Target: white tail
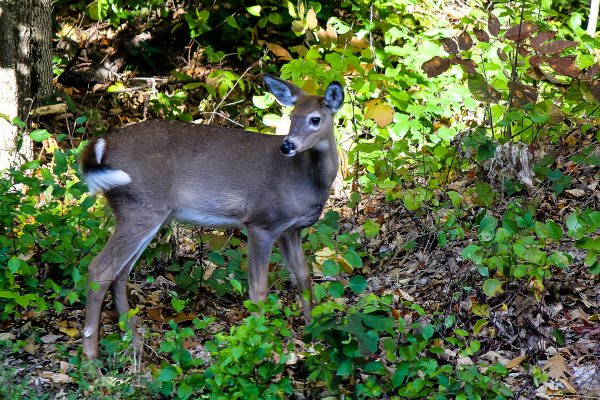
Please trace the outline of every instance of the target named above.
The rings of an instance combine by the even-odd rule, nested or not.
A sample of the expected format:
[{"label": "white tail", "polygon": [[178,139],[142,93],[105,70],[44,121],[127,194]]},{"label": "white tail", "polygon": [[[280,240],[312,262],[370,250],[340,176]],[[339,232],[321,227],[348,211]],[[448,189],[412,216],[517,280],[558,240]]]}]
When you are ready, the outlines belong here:
[{"label": "white tail", "polygon": [[[338,160],[334,134],[334,115],[342,105],[344,96],[342,86],[336,82],[330,83],[323,96],[310,96],[291,83],[266,75],[264,79],[269,89],[283,105],[293,106],[290,132],[282,141],[280,137],[215,126],[189,124],[171,121],[148,121],[121,128],[89,143],[82,155],[81,166],[91,192],[103,191],[116,217],[116,227],[106,246],[89,266],[85,326],[83,330],[84,353],[91,359],[97,358],[101,306],[107,289],[111,287],[116,308],[121,315],[129,312],[126,284],[130,271],[143,251],[164,224],[172,219],[208,227],[244,227],[248,231],[250,300],[264,302],[268,289],[268,265],[272,245],[276,240],[299,290],[305,318],[309,319],[311,306],[310,276],[301,245],[300,229],[314,224],[320,217],[338,169]],[[130,321],[137,345],[141,343],[134,322]]]}]

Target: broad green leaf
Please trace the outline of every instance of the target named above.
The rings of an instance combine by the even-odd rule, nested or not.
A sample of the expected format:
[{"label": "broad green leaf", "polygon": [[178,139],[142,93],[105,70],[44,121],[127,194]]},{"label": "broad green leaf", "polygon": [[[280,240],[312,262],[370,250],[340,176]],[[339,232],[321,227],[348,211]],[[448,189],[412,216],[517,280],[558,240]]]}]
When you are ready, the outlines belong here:
[{"label": "broad green leaf", "polygon": [[338,263],[332,260],[325,260],[322,265],[321,268],[323,275],[328,276],[337,276],[340,272],[340,267]]},{"label": "broad green leaf", "polygon": [[484,293],[489,297],[492,297],[498,294],[503,292],[501,280],[500,282],[498,279],[488,279],[484,281],[483,288]]},{"label": "broad green leaf", "polygon": [[339,282],[332,282],[328,288],[328,292],[331,296],[335,298],[339,298],[343,297],[345,290],[345,288],[343,284]]},{"label": "broad green leaf", "polygon": [[352,291],[358,294],[362,293],[366,288],[367,287],[367,283],[366,279],[362,276],[361,275],[357,275],[350,278],[349,282],[349,286]]},{"label": "broad green leaf", "polygon": [[158,376],[157,380],[161,382],[167,382],[171,381],[178,376],[178,372],[174,367],[170,366],[166,366],[166,367],[162,369]]},{"label": "broad green leaf", "polygon": [[177,390],[177,394],[178,398],[185,400],[189,398],[193,395],[193,390],[185,381],[180,383]]},{"label": "broad green leaf", "polygon": [[374,238],[379,232],[381,226],[378,223],[371,219],[368,219],[362,226],[363,229],[367,238]]},{"label": "broad green leaf", "polygon": [[48,139],[52,136],[46,129],[39,129],[31,132],[29,135],[32,140],[36,142],[41,142]]},{"label": "broad green leaf", "polygon": [[495,235],[495,231],[498,224],[497,219],[492,216],[487,215],[483,218],[480,223],[480,230],[478,235],[480,239],[485,242],[488,242],[494,239]]},{"label": "broad green leaf", "polygon": [[233,278],[229,280],[229,281],[231,285],[238,293],[243,294],[242,286],[241,284],[237,279]]},{"label": "broad green leaf", "polygon": [[348,264],[354,268],[360,268],[364,265],[360,256],[356,251],[352,249],[348,249],[343,256],[343,257],[348,263]]},{"label": "broad green leaf", "polygon": [[513,250],[516,255],[523,260],[527,261],[531,263],[540,265],[545,263],[547,255],[544,251],[539,250],[538,248],[532,247],[527,247],[521,244],[513,244]]},{"label": "broad green leaf", "polygon": [[174,309],[177,313],[181,312],[184,308],[186,304],[186,301],[181,299],[173,298],[171,300],[171,304]]},{"label": "broad green leaf", "polygon": [[545,225],[546,229],[547,236],[551,239],[556,240],[554,241],[559,241],[562,239],[563,231],[561,225],[555,222],[550,220],[551,221],[547,221]]}]

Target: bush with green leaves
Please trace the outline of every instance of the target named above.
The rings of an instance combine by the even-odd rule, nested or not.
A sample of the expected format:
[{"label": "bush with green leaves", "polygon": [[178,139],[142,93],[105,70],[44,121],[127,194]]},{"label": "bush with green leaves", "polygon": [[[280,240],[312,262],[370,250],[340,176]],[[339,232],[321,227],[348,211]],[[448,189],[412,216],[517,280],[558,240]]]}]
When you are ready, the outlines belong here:
[{"label": "bush with green leaves", "polygon": [[[468,333],[457,328],[447,339],[435,334],[444,323],[407,323],[403,317],[393,317],[393,295],[379,297],[368,293],[354,305],[349,307],[330,300],[324,301],[315,308],[314,319],[305,329],[305,340],[314,344],[314,350],[306,355],[306,366],[309,381],[323,382],[332,395],[345,395],[363,399],[388,397],[392,398],[475,399],[503,399],[511,397],[511,391],[496,381],[508,372],[501,364],[480,366],[487,372],[483,373],[475,366],[455,366],[443,358],[447,349],[465,357],[474,355],[479,349],[479,341],[467,342]],[[406,303],[407,307],[418,317],[426,319],[428,314],[419,305]]]},{"label": "bush with green leaves", "polygon": [[492,215],[482,212],[478,221],[479,226],[477,236],[479,244],[471,244],[464,248],[462,252],[463,258],[474,262],[480,274],[487,279],[483,282],[483,291],[487,296],[492,297],[502,292],[502,285],[504,280],[518,280],[523,279],[530,282],[535,294],[539,297],[543,292],[543,281],[550,276],[552,267],[565,268],[572,264],[572,256],[556,248],[565,234],[561,225],[551,220],[544,222],[536,221],[534,217],[535,213],[533,209],[525,209],[515,202],[508,204],[507,209],[500,222]]},{"label": "bush with green leaves", "polygon": [[[93,208],[95,198],[85,194],[86,187],[76,174],[77,149],[50,148],[45,164],[39,160],[33,160],[10,170],[5,177],[0,178],[0,318],[4,319],[21,316],[26,310],[42,311],[51,306],[59,313],[65,300],[72,304],[80,300],[85,288],[85,268],[104,242],[108,234],[101,221],[104,214],[102,209]],[[37,130],[30,133],[32,139],[39,143],[53,136],[45,130]],[[65,140],[67,135],[59,135],[58,140]]]}]

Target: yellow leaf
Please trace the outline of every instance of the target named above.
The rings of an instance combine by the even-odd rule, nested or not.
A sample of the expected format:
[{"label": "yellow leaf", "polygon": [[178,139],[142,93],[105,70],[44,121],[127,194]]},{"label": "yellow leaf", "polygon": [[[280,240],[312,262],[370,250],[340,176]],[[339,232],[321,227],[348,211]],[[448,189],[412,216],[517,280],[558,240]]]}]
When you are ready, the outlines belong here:
[{"label": "yellow leaf", "polygon": [[308,29],[312,30],[316,28],[318,24],[317,16],[316,13],[312,7],[311,7],[308,12],[306,16],[306,21]]},{"label": "yellow leaf", "polygon": [[366,117],[374,120],[380,128],[382,128],[390,124],[393,120],[394,111],[393,108],[386,104],[382,103],[379,99],[369,101],[366,105],[367,109],[365,116]]},{"label": "yellow leaf", "polygon": [[79,336],[81,334],[80,333],[79,329],[66,327],[59,327],[58,330],[63,333],[67,334],[70,338],[75,338]]},{"label": "yellow leaf", "polygon": [[280,59],[287,61],[291,61],[293,59],[292,58],[289,52],[281,46],[273,43],[267,43],[267,46],[271,52],[272,52]]}]

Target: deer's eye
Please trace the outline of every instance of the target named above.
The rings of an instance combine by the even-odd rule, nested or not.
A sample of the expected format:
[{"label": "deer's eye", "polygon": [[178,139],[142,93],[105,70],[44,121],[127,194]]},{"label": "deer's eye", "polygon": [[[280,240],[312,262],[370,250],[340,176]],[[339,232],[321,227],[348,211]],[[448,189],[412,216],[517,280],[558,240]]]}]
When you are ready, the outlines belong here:
[{"label": "deer's eye", "polygon": [[319,125],[319,124],[321,120],[321,118],[319,117],[311,117],[310,119],[310,123],[313,125]]}]

